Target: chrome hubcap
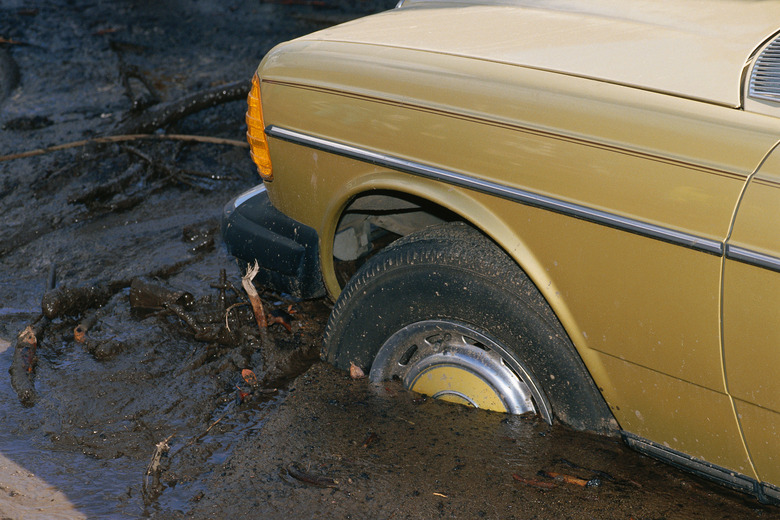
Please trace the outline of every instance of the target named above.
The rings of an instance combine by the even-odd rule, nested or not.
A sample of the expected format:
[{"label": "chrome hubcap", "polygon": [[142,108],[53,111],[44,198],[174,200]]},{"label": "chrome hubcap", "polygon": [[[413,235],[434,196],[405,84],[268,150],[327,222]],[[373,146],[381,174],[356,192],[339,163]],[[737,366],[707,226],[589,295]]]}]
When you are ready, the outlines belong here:
[{"label": "chrome hubcap", "polygon": [[538,413],[547,423],[551,422],[551,413],[546,401],[522,365],[496,341],[466,324],[447,320],[429,320],[410,324],[392,335],[381,347],[370,370],[370,381],[375,382],[396,378],[401,380],[406,388],[439,399],[484,409],[515,414]]}]

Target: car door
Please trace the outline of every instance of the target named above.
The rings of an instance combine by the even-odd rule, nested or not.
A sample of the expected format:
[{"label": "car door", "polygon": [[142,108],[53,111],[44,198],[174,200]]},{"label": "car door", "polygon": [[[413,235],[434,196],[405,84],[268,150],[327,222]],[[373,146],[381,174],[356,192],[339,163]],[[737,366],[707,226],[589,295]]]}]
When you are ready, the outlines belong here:
[{"label": "car door", "polygon": [[727,244],[724,272],[723,327],[725,372],[728,391],[731,396],[756,473],[764,483],[763,493],[780,499],[780,149],[777,145],[748,183],[738,208],[732,232]]}]

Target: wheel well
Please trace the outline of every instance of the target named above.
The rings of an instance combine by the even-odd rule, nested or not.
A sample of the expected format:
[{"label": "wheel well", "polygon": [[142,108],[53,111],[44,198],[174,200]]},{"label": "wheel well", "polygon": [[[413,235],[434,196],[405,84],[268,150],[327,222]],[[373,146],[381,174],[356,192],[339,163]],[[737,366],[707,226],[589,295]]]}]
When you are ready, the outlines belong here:
[{"label": "wheel well", "polygon": [[444,207],[422,198],[399,192],[385,191],[376,191],[357,196],[350,202],[342,213],[335,232],[333,243],[333,256],[334,266],[339,284],[343,287],[365,261],[379,251],[397,239],[427,227],[447,222],[464,221],[460,216]]}]

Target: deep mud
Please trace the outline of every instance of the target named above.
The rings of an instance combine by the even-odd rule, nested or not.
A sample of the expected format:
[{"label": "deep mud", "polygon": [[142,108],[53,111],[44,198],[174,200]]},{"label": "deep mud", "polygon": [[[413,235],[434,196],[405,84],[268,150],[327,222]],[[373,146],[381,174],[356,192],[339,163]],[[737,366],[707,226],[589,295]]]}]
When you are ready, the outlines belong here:
[{"label": "deep mud", "polygon": [[[0,13],[0,159],[26,151],[125,133],[153,120],[155,138],[94,142],[0,162],[0,375],[15,366],[0,388],[0,516],[4,518],[636,518],[776,518],[778,509],[688,475],[627,450],[619,441],[575,433],[528,418],[510,417],[453,406],[412,395],[391,384],[372,386],[316,361],[329,301],[297,302],[264,291],[265,308],[281,318],[264,333],[258,330],[241,287],[239,266],[226,255],[217,230],[221,208],[232,196],[259,182],[242,143],[244,102],[218,98],[215,106],[161,121],[146,116],[188,96],[247,81],[262,55],[277,41],[392,6],[392,2],[350,0],[255,2],[103,2],[77,1],[2,2]],[[164,139],[170,134],[220,137],[222,143]],[[553,473],[581,479],[588,487],[552,477]],[[30,325],[35,337],[17,338]]]}]

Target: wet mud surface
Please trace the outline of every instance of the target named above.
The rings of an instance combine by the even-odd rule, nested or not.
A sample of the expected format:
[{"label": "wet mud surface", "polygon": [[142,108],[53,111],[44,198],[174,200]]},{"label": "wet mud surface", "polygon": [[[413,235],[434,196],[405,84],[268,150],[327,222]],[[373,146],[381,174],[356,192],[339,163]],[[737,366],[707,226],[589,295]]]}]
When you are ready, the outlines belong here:
[{"label": "wet mud surface", "polygon": [[[0,399],[0,518],[595,518],[638,519],[709,518],[780,518],[780,511],[630,451],[617,440],[586,435],[524,417],[510,417],[444,404],[406,392],[392,384],[373,386],[318,361],[322,330],[331,305],[327,300],[300,302],[261,290],[263,304],[276,321],[265,332],[258,329],[241,286],[241,269],[225,252],[218,231],[222,205],[259,181],[243,144],[243,100],[219,92],[240,91],[264,53],[276,42],[391,6],[392,2],[320,1],[204,2],[2,2],[0,15],[0,270]],[[202,102],[196,110],[175,112],[187,95]],[[68,146],[22,157],[17,154],[59,145]],[[150,131],[152,138],[127,136]],[[168,135],[209,137],[206,141]]]}]

